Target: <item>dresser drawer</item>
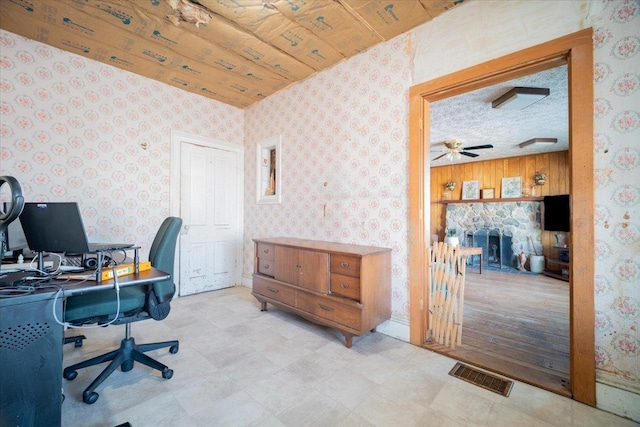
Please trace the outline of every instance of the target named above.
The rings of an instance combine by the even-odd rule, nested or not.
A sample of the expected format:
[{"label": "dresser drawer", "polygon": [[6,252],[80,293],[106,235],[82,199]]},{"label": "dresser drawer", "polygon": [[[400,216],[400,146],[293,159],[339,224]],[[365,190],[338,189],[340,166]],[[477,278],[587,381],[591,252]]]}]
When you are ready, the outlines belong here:
[{"label": "dresser drawer", "polygon": [[271,259],[267,259],[259,258],[258,261],[258,273],[273,277],[274,277],[275,273],[275,261]]},{"label": "dresser drawer", "polygon": [[336,273],[354,277],[360,277],[360,267],[361,259],[358,257],[344,255],[338,254],[331,254],[330,267],[331,273]]},{"label": "dresser drawer", "polygon": [[361,327],[361,320],[362,310],[359,308],[341,304],[330,299],[302,292],[298,292],[296,303],[297,308],[328,320],[359,330]]},{"label": "dresser drawer", "polygon": [[258,258],[265,259],[274,260],[275,258],[275,245],[266,243],[259,242],[258,244],[257,242],[257,251],[256,255]]},{"label": "dresser drawer", "polygon": [[253,280],[253,292],[278,301],[291,306],[295,306],[296,297],[294,289],[271,282],[254,275]]},{"label": "dresser drawer", "polygon": [[330,289],[331,293],[337,295],[342,296],[353,299],[359,301],[360,299],[360,279],[357,277],[353,277],[335,273],[331,273],[330,280]]}]

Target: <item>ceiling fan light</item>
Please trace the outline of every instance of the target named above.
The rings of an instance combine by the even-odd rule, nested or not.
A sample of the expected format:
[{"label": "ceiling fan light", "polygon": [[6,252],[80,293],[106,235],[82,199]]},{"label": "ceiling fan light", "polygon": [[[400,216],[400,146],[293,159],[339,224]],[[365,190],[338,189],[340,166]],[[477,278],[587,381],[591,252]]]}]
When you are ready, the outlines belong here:
[{"label": "ceiling fan light", "polygon": [[550,94],[550,90],[546,88],[515,87],[492,102],[492,108],[519,110],[523,109],[533,104],[546,97]]},{"label": "ceiling fan light", "polygon": [[527,141],[520,143],[519,146],[520,148],[524,148],[531,145],[535,146],[546,145],[551,145],[557,143],[557,138],[534,138]]}]

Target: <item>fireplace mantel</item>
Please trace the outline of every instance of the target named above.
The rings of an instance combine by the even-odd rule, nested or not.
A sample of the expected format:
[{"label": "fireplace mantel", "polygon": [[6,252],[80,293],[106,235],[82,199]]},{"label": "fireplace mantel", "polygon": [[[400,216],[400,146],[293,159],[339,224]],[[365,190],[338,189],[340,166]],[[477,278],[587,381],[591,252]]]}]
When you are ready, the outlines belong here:
[{"label": "fireplace mantel", "polygon": [[503,198],[481,199],[476,199],[454,200],[442,200],[439,202],[443,204],[466,203],[505,203],[512,202],[529,201],[533,202],[538,201],[543,201],[544,197],[523,197],[519,198]]}]

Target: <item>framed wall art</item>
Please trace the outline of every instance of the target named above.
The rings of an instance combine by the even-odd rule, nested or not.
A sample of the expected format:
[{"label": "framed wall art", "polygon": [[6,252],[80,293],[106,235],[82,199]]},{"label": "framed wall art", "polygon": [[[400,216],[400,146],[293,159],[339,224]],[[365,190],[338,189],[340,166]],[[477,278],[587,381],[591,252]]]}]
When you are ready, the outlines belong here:
[{"label": "framed wall art", "polygon": [[521,177],[512,177],[508,178],[502,178],[502,185],[501,198],[516,198],[521,197]]},{"label": "framed wall art", "polygon": [[479,199],[480,197],[479,181],[475,180],[476,181],[463,181],[462,194],[462,199],[465,200],[475,199]]},{"label": "framed wall art", "polygon": [[486,188],[481,190],[481,198],[484,199],[491,199],[495,198],[495,189],[493,188]]},{"label": "framed wall art", "polygon": [[256,156],[256,176],[257,180],[256,185],[256,200],[258,204],[281,203],[281,172],[282,168],[281,155],[281,134],[267,139],[257,143]]}]

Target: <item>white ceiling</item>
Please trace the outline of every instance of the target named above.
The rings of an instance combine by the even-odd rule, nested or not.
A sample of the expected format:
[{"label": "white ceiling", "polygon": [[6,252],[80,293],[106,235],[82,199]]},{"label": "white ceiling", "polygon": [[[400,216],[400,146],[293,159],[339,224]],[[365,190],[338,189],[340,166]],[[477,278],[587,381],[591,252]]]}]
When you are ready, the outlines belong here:
[{"label": "white ceiling", "polygon": [[[568,87],[567,66],[559,67],[431,103],[431,151],[430,156],[432,160],[446,151],[443,142],[449,139],[462,139],[463,147],[492,144],[495,148],[472,150],[480,156],[474,158],[463,156],[454,163],[461,163],[511,157],[548,152],[568,150]],[[529,87],[550,88],[550,95],[534,104],[521,110],[495,109],[491,107],[491,102],[516,86]],[[558,138],[558,143],[550,145],[519,147],[519,144],[534,138]],[[436,161],[432,161],[431,166],[441,166],[451,163],[444,157]]]}]

